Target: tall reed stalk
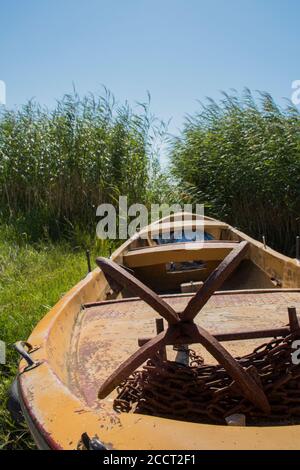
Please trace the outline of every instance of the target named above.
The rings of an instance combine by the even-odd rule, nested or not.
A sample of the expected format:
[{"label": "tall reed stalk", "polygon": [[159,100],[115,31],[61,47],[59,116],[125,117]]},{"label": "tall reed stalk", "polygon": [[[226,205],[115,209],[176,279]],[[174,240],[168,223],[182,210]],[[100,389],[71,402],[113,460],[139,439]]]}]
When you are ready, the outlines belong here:
[{"label": "tall reed stalk", "polygon": [[268,93],[259,93],[259,99],[255,99],[249,90],[246,88],[241,98],[235,93],[230,95],[223,93],[223,99],[218,103],[208,100],[195,115],[188,117],[180,137],[173,141],[171,152],[171,170],[176,179],[184,197],[193,201],[205,203],[207,212],[244,230],[256,238],[261,238],[263,234],[270,245],[290,255],[295,255],[295,237],[300,234],[300,113],[289,101],[284,109],[279,108]]},{"label": "tall reed stalk", "polygon": [[127,195],[130,203],[148,203],[155,193],[155,197],[159,197],[161,185],[165,180],[160,171],[156,155],[153,149],[165,131],[164,125],[151,115],[149,103],[140,103],[134,110],[127,105],[117,105],[112,95],[108,91],[103,98],[90,95],[81,99],[76,93],[64,97],[52,111],[42,108],[32,101],[17,111],[4,110],[0,117],[0,220],[16,224],[32,238],[37,239],[46,234],[55,239],[77,227],[90,230],[96,226],[96,207],[102,203],[116,203],[119,195]]}]

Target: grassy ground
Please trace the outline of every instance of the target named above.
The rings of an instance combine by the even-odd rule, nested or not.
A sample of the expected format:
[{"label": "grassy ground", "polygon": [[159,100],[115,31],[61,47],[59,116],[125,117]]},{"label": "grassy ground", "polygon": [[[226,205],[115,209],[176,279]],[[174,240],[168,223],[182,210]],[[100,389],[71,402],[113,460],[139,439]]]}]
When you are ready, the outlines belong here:
[{"label": "grassy ground", "polygon": [[[45,243],[33,246],[20,239],[16,240],[15,235],[9,228],[0,228],[0,339],[6,342],[7,350],[7,365],[0,365],[0,449],[22,449],[35,448],[26,426],[16,426],[11,419],[6,409],[6,399],[8,387],[15,376],[17,368],[18,358],[11,345],[18,340],[25,340],[38,321],[43,317],[65,292],[86,275],[87,267],[84,248],[73,247],[65,243],[54,245],[50,243]],[[92,259],[96,258],[92,253]]]}]

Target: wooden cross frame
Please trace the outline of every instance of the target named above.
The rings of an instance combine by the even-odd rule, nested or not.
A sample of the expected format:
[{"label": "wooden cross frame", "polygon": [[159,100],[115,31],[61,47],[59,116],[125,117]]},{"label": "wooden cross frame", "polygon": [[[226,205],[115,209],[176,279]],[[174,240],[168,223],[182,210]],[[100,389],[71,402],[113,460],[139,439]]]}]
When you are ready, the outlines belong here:
[{"label": "wooden cross frame", "polygon": [[113,281],[114,285],[120,289],[125,286],[149,305],[162,317],[168,322],[168,328],[149,340],[115,370],[100,387],[98,396],[101,400],[108,395],[124,380],[146,361],[167,345],[201,343],[207,350],[224,368],[239,388],[244,397],[266,413],[270,412],[270,406],[267,398],[261,387],[255,380],[234,358],[220,343],[217,339],[206,330],[193,322],[195,318],[216,290],[220,288],[223,283],[239,264],[245,256],[248,249],[248,242],[244,241],[239,243],[209,276],[203,285],[189,302],[183,312],[177,312],[166,302],[154,292],[122,267],[107,258],[97,258],[96,262],[103,272],[109,282]]}]

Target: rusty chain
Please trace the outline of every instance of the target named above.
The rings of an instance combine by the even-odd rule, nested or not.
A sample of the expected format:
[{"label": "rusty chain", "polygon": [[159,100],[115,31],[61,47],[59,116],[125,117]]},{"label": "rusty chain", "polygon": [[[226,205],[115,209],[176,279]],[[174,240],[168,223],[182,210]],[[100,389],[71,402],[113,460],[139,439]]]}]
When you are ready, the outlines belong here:
[{"label": "rusty chain", "polygon": [[186,421],[224,424],[227,416],[236,413],[246,414],[247,424],[283,424],[300,421],[300,365],[294,365],[291,360],[291,344],[299,335],[292,334],[284,338],[273,339],[269,342],[263,344],[247,355],[235,359],[248,371],[265,392],[271,405],[271,412],[268,416],[243,397],[238,387],[232,380],[221,365],[205,365],[202,357],[197,355],[193,350],[189,350],[189,366],[166,360],[159,355],[147,361],[141,370],[136,371],[116,389],[118,394],[114,402],[114,409],[119,412],[133,412]]}]

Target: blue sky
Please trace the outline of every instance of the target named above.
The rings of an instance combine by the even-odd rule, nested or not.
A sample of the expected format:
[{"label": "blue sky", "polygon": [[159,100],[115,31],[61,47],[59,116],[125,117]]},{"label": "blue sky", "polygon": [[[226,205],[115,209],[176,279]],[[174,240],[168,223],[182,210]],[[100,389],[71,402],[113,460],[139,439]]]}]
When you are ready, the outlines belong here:
[{"label": "blue sky", "polygon": [[173,118],[169,130],[177,134],[185,115],[198,109],[197,100],[202,100],[207,96],[218,99],[221,90],[250,88],[269,91],[281,103],[282,97],[291,97],[291,81],[300,79],[299,40],[300,0],[106,0],[0,0],[0,79],[7,83],[7,107],[22,104],[33,96],[41,103],[50,107],[65,93],[71,91],[73,81],[79,93],[100,92],[103,83],[122,101],[126,99],[131,103],[145,99],[147,89],[152,95],[152,110],[163,119]]}]

